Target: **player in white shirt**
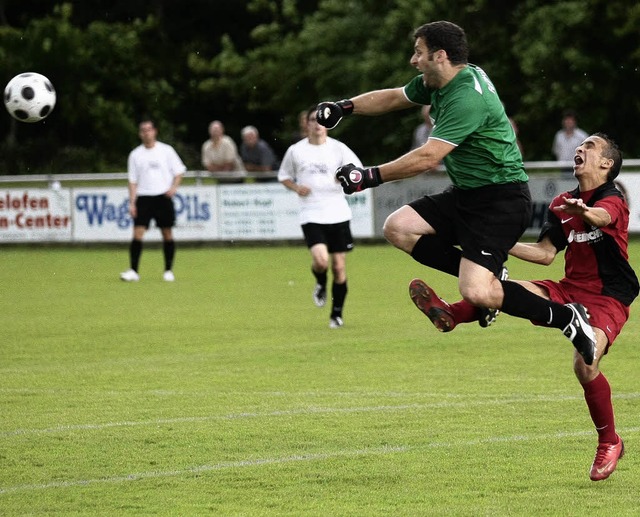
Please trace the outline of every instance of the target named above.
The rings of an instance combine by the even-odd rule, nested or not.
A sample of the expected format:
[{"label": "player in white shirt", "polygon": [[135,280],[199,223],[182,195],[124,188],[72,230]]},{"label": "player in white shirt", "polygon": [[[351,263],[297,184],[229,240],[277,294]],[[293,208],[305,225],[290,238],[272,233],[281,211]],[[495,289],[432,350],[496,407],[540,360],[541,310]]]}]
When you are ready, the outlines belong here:
[{"label": "player in white shirt", "polygon": [[154,219],[162,234],[165,269],[163,276],[164,281],[175,281],[172,269],[175,253],[175,243],[173,237],[172,228],[175,224],[175,210],[172,199],[187,168],[171,145],[157,141],[157,129],[151,120],[143,120],[139,125],[139,134],[142,144],[132,150],[128,157],[129,203],[129,210],[134,222],[133,237],[129,250],[130,262],[130,269],[120,274],[120,278],[125,281],[139,281],[138,269],[142,248],[142,240],[151,220]]},{"label": "player in white shirt", "polygon": [[338,328],[343,326],[342,311],[347,292],[346,253],[352,250],[354,245],[350,229],[351,211],[341,186],[335,178],[335,170],[345,163],[352,163],[361,166],[359,158],[345,144],[327,136],[327,129],[316,122],[316,105],[307,111],[307,122],[308,136],[289,147],[285,154],[278,173],[278,180],[287,188],[298,194],[300,209],[300,221],[305,240],[312,258],[312,271],[316,280],[313,296],[315,306],[324,307],[327,299],[327,274],[330,263],[332,271],[333,279],[331,290],[332,302],[329,327]]}]

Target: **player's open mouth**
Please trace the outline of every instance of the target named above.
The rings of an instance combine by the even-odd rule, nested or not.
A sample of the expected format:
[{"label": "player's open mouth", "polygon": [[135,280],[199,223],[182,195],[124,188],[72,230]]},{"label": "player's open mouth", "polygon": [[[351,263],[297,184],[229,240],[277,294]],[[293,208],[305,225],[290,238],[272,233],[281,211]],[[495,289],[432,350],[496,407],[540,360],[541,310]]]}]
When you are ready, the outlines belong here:
[{"label": "player's open mouth", "polygon": [[581,156],[577,155],[575,156],[574,157],[574,162],[576,165],[580,165],[584,163],[584,161]]}]

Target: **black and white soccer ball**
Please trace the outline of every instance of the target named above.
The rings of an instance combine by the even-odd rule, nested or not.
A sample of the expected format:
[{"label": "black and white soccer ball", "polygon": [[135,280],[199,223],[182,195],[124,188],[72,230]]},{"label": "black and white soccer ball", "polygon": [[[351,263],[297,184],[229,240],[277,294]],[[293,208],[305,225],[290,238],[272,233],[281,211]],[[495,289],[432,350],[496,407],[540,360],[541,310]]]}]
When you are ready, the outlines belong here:
[{"label": "black and white soccer ball", "polygon": [[47,77],[41,74],[33,72],[26,72],[18,75],[11,79],[5,88],[4,95],[4,103],[7,110],[11,116],[20,121],[25,122],[32,123],[40,121],[47,117],[55,107],[56,101],[56,93],[54,87]]}]

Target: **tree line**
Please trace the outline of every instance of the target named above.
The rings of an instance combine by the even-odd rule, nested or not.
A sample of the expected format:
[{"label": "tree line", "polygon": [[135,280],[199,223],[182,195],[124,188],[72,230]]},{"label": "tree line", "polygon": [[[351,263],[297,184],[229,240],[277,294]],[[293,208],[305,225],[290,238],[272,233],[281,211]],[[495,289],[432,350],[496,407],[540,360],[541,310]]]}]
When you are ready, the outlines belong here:
[{"label": "tree line", "polygon": [[[40,124],[25,124],[0,116],[0,174],[123,171],[128,153],[138,142],[137,123],[142,116],[151,116],[160,128],[159,138],[175,146],[190,169],[201,169],[199,151],[211,119],[223,120],[229,135],[239,142],[240,128],[254,124],[281,157],[297,129],[297,112],[321,100],[338,100],[372,89],[402,86],[417,73],[409,65],[413,28],[427,22],[445,18],[466,28],[471,61],[485,69],[498,89],[507,111],[519,127],[525,160],[552,160],[551,143],[564,109],[576,110],[580,127],[588,132],[605,131],[619,143],[626,157],[640,157],[640,31],[640,9],[623,0],[584,0],[574,1],[514,0],[508,3],[496,0],[125,0],[69,1],[56,3],[0,0],[0,79],[5,83],[20,72],[37,71],[51,78],[59,97],[53,114]],[[419,109],[372,118],[354,116],[342,122],[331,134],[349,144],[368,165],[386,161],[409,149],[412,129],[419,123]]]}]

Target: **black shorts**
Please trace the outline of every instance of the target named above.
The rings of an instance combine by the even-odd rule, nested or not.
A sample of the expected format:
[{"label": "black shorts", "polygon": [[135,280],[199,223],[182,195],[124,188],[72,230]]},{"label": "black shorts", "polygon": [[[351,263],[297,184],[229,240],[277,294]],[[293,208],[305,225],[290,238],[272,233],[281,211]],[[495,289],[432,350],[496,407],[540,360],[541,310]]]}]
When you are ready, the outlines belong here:
[{"label": "black shorts", "polygon": [[308,223],[301,225],[307,246],[310,248],[316,244],[323,244],[327,245],[329,253],[350,252],[354,246],[349,220],[341,223],[329,224]]},{"label": "black shorts", "polygon": [[488,269],[497,275],[508,258],[508,252],[519,239],[530,224],[532,209],[531,197],[527,183],[514,183],[510,184],[494,185],[467,190],[451,187],[439,194],[423,197],[408,204],[435,229],[437,235],[447,243],[453,245],[460,245],[463,257]]},{"label": "black shorts", "polygon": [[139,196],[136,200],[136,205],[137,215],[134,219],[134,226],[143,226],[148,229],[151,220],[154,219],[158,228],[172,228],[175,224],[175,209],[172,198],[163,194],[156,196]]}]

